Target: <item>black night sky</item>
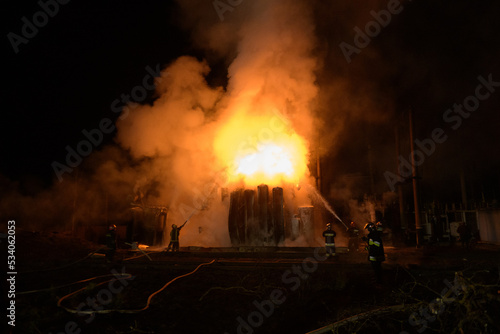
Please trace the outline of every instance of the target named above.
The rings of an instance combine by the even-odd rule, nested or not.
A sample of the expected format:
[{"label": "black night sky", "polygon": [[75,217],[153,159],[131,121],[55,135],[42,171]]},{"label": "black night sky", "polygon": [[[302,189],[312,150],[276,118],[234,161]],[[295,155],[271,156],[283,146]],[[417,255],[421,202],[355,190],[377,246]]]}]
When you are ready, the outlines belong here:
[{"label": "black night sky", "polygon": [[[318,57],[323,65],[317,74],[321,103],[317,110],[325,125],[317,134],[322,138],[325,181],[335,186],[338,175],[368,172],[367,147],[371,146],[377,192],[390,191],[383,173],[388,170],[395,172],[394,127],[400,125],[403,157],[408,158],[407,110],[412,106],[415,113],[416,138],[423,140],[432,136],[432,131],[441,127],[448,139],[438,145],[421,167],[424,190],[430,200],[439,195],[443,201],[460,199],[459,171],[464,170],[469,194],[476,199],[498,200],[500,193],[500,55],[500,5],[498,1],[445,1],[416,0],[404,3],[404,11],[391,17],[391,22],[347,63],[339,45],[344,42],[354,45],[355,27],[362,27],[373,18],[369,11],[387,8],[386,1],[311,1],[315,18]],[[0,146],[2,178],[21,183],[20,187],[49,187],[56,177],[50,163],[65,160],[67,145],[74,147],[83,139],[82,130],[96,128],[104,117],[115,121],[118,116],[110,107],[113,101],[139,84],[147,73],[146,67],[165,66],[183,54],[207,60],[213,70],[206,80],[214,85],[226,84],[227,67],[236,54],[234,49],[221,53],[195,43],[195,28],[199,22],[220,22],[211,1],[202,2],[195,15],[186,10],[188,1],[182,6],[173,1],[128,1],[72,1],[58,7],[58,12],[25,44],[19,44],[16,54],[8,33],[22,34],[23,17],[31,18],[42,9],[36,1],[8,2],[3,8],[4,36],[4,80]],[[476,88],[481,82],[478,77],[493,81],[489,94],[470,115],[448,114],[448,122],[444,117],[447,110],[476,94]],[[337,124],[343,125],[333,138],[329,128]],[[104,145],[113,144],[113,133],[104,136]],[[234,9],[234,13],[248,9],[244,3]]]},{"label": "black night sky", "polygon": [[[176,21],[176,6],[169,2],[163,4],[153,1],[109,1],[102,3],[86,3],[72,2],[60,6],[59,12],[26,44],[21,44],[16,55],[7,37],[4,42],[6,72],[4,96],[6,100],[5,119],[2,123],[2,154],[5,158],[1,171],[10,178],[19,179],[29,175],[42,178],[44,182],[50,182],[53,172],[50,162],[66,158],[66,144],[74,147],[83,137],[82,130],[96,128],[102,118],[107,117],[114,120],[119,116],[111,110],[111,103],[123,93],[127,93],[142,80],[146,73],[145,66],[154,67],[158,64],[166,64],[188,51],[187,45],[188,35],[171,24]],[[4,9],[5,37],[10,32],[20,33],[23,24],[22,16],[29,17],[41,9],[36,1],[24,1],[23,6],[12,3],[13,8]],[[112,141],[112,134],[103,139],[108,143]]]}]

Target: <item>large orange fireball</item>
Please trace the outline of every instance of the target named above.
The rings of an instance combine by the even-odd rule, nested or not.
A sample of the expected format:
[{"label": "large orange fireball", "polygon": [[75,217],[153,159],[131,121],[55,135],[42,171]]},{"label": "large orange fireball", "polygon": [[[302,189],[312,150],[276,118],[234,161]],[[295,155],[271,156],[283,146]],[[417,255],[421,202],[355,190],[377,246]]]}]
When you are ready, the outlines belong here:
[{"label": "large orange fireball", "polygon": [[227,170],[227,176],[230,183],[243,182],[245,186],[250,187],[265,184],[272,186],[278,186],[284,183],[297,183],[307,175],[307,159],[308,153],[306,141],[302,138],[281,118],[273,114],[264,116],[257,116],[240,113],[235,115],[218,130],[214,145],[215,153]]}]

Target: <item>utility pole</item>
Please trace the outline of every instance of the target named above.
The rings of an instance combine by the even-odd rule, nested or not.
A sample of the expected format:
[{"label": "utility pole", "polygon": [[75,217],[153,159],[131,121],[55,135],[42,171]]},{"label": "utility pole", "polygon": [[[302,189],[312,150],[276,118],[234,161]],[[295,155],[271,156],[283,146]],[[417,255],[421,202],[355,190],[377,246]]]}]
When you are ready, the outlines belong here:
[{"label": "utility pole", "polygon": [[421,223],[420,214],[419,196],[418,177],[418,171],[415,160],[414,137],[414,128],[413,109],[414,108],[410,107],[409,112],[409,125],[411,152],[412,178],[413,187],[414,203],[415,216],[416,238],[416,245],[418,248],[421,244],[422,231],[423,227]]},{"label": "utility pole", "polygon": [[316,180],[316,186],[319,193],[321,194],[322,192],[321,168],[320,153],[320,143],[318,138],[318,144],[316,152],[316,175],[317,173]]},{"label": "utility pole", "polygon": [[[408,227],[406,222],[405,211],[405,204],[403,192],[403,182],[401,181],[396,184],[399,202],[399,213],[400,219],[399,226],[395,226],[397,231],[398,230],[404,227],[405,231]],[[399,120],[395,128],[396,155],[396,159],[397,173],[400,181],[402,180],[401,171],[399,164],[400,150],[400,139],[399,124]]]}]

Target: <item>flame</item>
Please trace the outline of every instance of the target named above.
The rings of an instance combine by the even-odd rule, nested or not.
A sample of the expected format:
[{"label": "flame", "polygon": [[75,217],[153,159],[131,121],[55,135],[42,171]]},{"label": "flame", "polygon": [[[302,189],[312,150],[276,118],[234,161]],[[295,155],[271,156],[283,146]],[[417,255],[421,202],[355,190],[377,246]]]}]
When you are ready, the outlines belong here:
[{"label": "flame", "polygon": [[242,112],[232,116],[218,131],[214,144],[216,155],[226,168],[228,181],[232,183],[242,182],[249,187],[264,184],[271,186],[277,186],[283,183],[297,183],[306,176],[308,156],[307,142],[292,129],[287,121],[273,114],[261,116],[249,115]]}]

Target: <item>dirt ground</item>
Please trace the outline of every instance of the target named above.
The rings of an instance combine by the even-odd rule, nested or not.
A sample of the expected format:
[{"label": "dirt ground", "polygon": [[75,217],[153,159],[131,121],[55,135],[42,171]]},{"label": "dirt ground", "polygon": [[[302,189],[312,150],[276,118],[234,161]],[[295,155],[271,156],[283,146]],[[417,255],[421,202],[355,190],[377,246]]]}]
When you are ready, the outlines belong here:
[{"label": "dirt ground", "polygon": [[17,231],[16,326],[8,328],[14,333],[295,333],[421,333],[425,332],[468,333],[500,333],[500,299],[499,294],[500,246],[479,244],[469,251],[453,244],[430,245],[419,247],[386,247],[387,260],[383,264],[383,284],[376,284],[366,252],[348,253],[345,248],[338,247],[336,259],[325,259],[323,249],[303,248],[218,249],[182,248],[180,253],[167,253],[161,250],[143,252],[120,248],[111,264],[106,262],[99,245],[58,233],[36,233]]}]

